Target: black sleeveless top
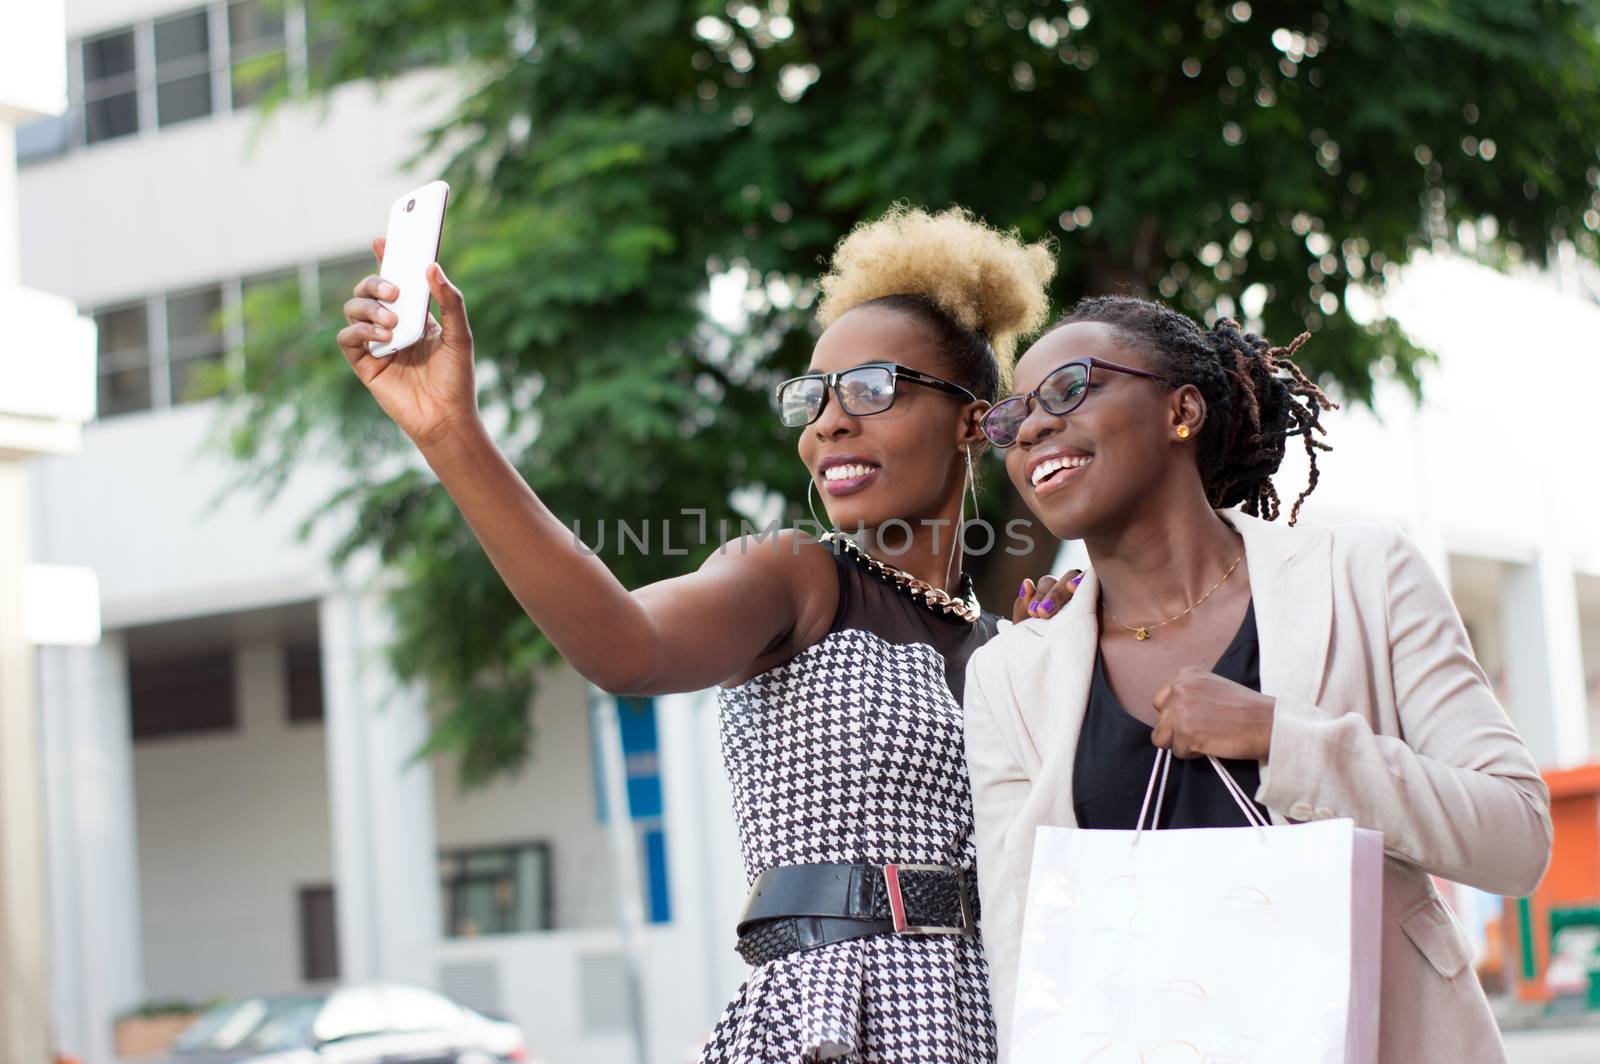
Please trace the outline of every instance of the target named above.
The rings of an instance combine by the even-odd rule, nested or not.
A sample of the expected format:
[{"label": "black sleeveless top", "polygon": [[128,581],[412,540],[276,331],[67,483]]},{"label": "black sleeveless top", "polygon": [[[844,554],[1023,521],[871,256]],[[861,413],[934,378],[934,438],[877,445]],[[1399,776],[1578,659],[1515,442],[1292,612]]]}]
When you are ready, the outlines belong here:
[{"label": "black sleeveless top", "polygon": [[[838,604],[828,635],[850,630],[868,631],[887,642],[900,645],[925,644],[940,654],[949,691],[958,704],[963,700],[965,672],[970,655],[998,633],[999,616],[984,610],[976,621],[968,622],[957,617],[934,612],[894,585],[892,578],[877,573],[833,540],[821,544],[833,554],[838,580]],[[964,571],[960,576],[960,592],[964,598],[972,592],[972,579]]]},{"label": "black sleeveless top", "polygon": [[[1133,830],[1155,762],[1157,750],[1150,741],[1154,729],[1129,714],[1116,699],[1107,680],[1101,655],[1097,652],[1089,696],[1074,761],[1073,796],[1076,819],[1080,828]],[[1248,827],[1247,820],[1206,757],[1172,761],[1158,825],[1162,828]],[[1236,635],[1211,672],[1259,691],[1259,647],[1252,601]],[[1255,760],[1221,759],[1224,766],[1247,795],[1254,795],[1260,784],[1259,764]],[[1263,817],[1270,819],[1265,808],[1256,803]]]}]

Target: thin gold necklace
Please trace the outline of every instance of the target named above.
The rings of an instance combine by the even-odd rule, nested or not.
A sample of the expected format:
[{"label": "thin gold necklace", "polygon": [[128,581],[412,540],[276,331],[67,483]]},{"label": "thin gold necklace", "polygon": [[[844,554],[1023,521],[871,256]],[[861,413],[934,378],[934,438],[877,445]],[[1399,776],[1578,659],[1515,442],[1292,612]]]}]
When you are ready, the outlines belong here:
[{"label": "thin gold necklace", "polygon": [[1245,555],[1243,550],[1222,576],[1206,593],[1180,613],[1154,624],[1139,626],[1128,625],[1115,616],[1107,606],[1106,613],[1115,623],[1127,630],[1134,632],[1136,641],[1145,641],[1151,638],[1151,630],[1164,626],[1184,617],[1208,599],[1232,574],[1243,560]]},{"label": "thin gold necklace", "polygon": [[834,531],[820,537],[822,541],[835,543],[842,550],[887,583],[898,588],[933,612],[952,615],[970,623],[979,619],[981,612],[969,576],[963,572],[961,579],[961,597],[956,597],[903,570],[885,563],[866,552],[844,534]]}]

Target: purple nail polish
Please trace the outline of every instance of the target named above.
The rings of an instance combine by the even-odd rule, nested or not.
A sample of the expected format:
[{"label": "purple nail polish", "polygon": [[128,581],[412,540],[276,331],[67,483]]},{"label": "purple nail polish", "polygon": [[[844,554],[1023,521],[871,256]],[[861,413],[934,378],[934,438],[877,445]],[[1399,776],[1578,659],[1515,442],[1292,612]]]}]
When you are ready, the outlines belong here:
[{"label": "purple nail polish", "polygon": [[1084,578],[1084,573],[1080,573],[1070,581],[1071,585],[1075,588],[1079,586]]},{"label": "purple nail polish", "polygon": [[1054,604],[1052,601],[1047,600],[1041,603],[1041,608],[1047,613],[1053,612]]},{"label": "purple nail polish", "polygon": [[1027,583],[1025,580],[1019,587],[1018,597],[1021,598],[1026,597],[1027,593]]}]

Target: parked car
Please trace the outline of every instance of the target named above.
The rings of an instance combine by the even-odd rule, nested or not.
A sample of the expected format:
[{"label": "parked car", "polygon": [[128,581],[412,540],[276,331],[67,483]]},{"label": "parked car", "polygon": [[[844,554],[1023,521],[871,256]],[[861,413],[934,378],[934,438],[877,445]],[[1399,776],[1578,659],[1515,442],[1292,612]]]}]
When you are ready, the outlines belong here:
[{"label": "parked car", "polygon": [[169,1064],[354,1064],[531,1064],[521,1029],[510,1021],[488,1017],[432,991],[402,984],[348,986],[324,993],[250,997],[221,1004],[207,1011],[177,1039]]}]

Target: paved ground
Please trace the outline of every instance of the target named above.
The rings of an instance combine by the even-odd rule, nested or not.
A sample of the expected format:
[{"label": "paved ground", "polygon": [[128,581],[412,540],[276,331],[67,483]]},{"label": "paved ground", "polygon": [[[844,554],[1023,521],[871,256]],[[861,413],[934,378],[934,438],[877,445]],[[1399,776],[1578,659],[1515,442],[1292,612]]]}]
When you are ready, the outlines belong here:
[{"label": "paved ground", "polygon": [[1600,1064],[1600,1028],[1592,1027],[1578,1028],[1548,1028],[1507,1032],[1506,1039],[1511,1064]]}]

